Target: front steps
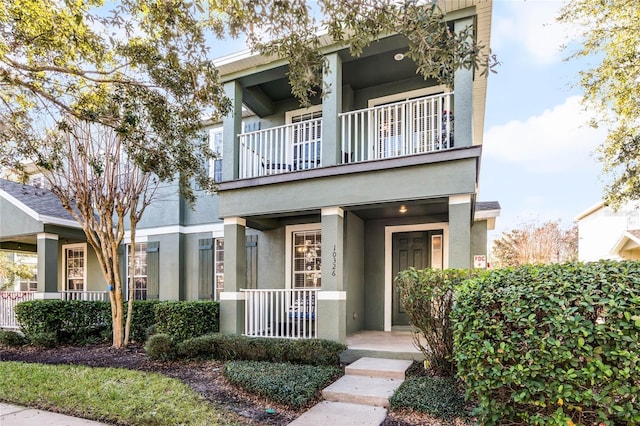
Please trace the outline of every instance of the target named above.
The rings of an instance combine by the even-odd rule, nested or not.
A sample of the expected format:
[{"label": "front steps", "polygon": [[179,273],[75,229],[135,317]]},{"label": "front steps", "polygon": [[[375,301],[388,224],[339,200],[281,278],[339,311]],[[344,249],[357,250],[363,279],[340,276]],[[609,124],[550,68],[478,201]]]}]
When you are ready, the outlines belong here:
[{"label": "front steps", "polygon": [[320,425],[326,424],[335,426],[348,425],[366,425],[376,426],[381,424],[386,417],[389,399],[404,380],[406,370],[413,361],[406,360],[370,358],[365,357],[356,361],[345,368],[345,375],[322,391],[322,395],[325,400],[312,408],[290,424],[295,426]]}]

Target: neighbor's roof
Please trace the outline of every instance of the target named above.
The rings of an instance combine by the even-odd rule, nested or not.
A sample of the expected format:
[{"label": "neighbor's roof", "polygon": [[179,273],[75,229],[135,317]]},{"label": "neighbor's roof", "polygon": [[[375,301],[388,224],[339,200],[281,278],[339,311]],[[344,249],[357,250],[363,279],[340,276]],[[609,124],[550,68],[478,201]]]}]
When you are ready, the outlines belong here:
[{"label": "neighbor's roof", "polygon": [[581,213],[574,218],[574,221],[578,221],[588,216],[602,208],[606,206],[605,205],[604,201],[601,201],[593,205],[586,210]]},{"label": "neighbor's roof", "polygon": [[14,182],[0,178],[0,198],[6,200],[14,205],[36,220],[45,223],[57,224],[69,227],[80,227],[72,215],[65,209],[57,196],[50,190]]},{"label": "neighbor's roof", "polygon": [[625,231],[621,237],[617,242],[611,252],[611,254],[619,256],[621,251],[630,243],[634,247],[640,246],[640,230],[636,229],[637,230],[629,230]]}]

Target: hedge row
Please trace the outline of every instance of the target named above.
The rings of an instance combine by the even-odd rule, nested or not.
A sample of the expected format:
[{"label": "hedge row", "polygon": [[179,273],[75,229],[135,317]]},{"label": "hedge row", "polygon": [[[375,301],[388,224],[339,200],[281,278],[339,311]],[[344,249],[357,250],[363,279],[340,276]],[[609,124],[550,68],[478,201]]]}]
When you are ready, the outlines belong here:
[{"label": "hedge row", "polygon": [[468,397],[478,403],[476,414],[480,424],[640,424],[640,294],[640,262],[602,262],[597,263],[533,266],[491,271],[470,281],[459,295],[454,311],[454,354],[459,376],[464,382]]},{"label": "hedge row", "polygon": [[[25,336],[32,343],[43,346],[53,346],[60,343],[85,344],[91,342],[110,340],[112,332],[111,302],[91,301],[35,300],[20,303],[16,307],[16,317]],[[130,340],[137,342],[144,342],[152,328],[164,331],[176,332],[177,338],[184,339],[219,330],[219,302],[184,302],[134,301]]]},{"label": "hedge row", "polygon": [[337,366],[325,366],[295,365],[287,363],[273,363],[261,361],[231,361],[224,364],[223,374],[230,382],[250,392],[296,409],[307,407],[318,400],[321,390],[342,373],[341,369]]},{"label": "hedge row", "polygon": [[287,362],[297,364],[322,365],[338,365],[340,353],[346,349],[345,345],[331,341],[319,339],[300,339],[260,338],[235,335],[215,334],[210,334],[177,342],[168,334],[156,334],[149,339],[145,348],[150,358],[162,360],[176,359],[206,359],[229,360],[244,360],[278,362]]}]

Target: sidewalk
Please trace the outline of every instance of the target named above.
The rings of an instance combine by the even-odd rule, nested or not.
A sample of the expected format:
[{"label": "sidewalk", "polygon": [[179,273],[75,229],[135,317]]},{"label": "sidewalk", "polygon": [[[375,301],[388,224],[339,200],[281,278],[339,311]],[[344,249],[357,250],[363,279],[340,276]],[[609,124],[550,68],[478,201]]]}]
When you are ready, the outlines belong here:
[{"label": "sidewalk", "polygon": [[0,402],[0,425],[5,426],[30,426],[37,425],[58,426],[79,426],[90,425],[97,426],[105,424],[93,421],[64,415],[37,409],[23,407]]}]

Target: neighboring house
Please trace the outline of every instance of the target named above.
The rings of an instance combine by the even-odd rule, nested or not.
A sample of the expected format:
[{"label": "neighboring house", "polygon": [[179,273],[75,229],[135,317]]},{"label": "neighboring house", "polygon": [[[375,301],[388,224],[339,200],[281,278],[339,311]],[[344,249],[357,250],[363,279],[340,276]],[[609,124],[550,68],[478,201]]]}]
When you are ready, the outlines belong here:
[{"label": "neighboring house", "polygon": [[574,218],[578,222],[579,244],[579,261],[594,261],[602,259],[631,259],[640,260],[640,202],[629,202],[616,211],[601,201]]},{"label": "neighboring house", "polygon": [[[68,298],[88,297],[86,291],[100,291],[101,299],[106,286],[94,253],[87,244],[83,231],[71,215],[65,210],[57,197],[47,189],[13,182],[0,178],[0,250],[19,253],[37,253],[37,291],[42,294],[61,293]],[[19,290],[34,290],[32,286]]]},{"label": "neighboring house", "polygon": [[[399,54],[407,51],[407,41],[400,36],[387,36],[367,47],[359,58],[351,57],[345,45],[324,45],[328,68],[323,80],[331,92],[315,99],[313,107],[302,109],[291,94],[287,76],[288,63],[245,52],[220,59],[216,62],[233,110],[220,124],[208,126],[212,149],[220,156],[209,165],[211,175],[220,183],[216,196],[201,191],[192,210],[172,186],[163,187],[160,201],[148,207],[137,229],[136,286],[134,297],[173,300],[213,299],[221,302],[221,328],[222,332],[258,336],[317,337],[339,341],[359,330],[391,330],[408,326],[407,316],[400,307],[392,277],[406,267],[470,268],[475,256],[487,255],[487,229],[492,229],[501,209],[497,202],[484,203],[477,200],[487,79],[474,70],[457,71],[454,89],[440,86],[417,75],[415,63]],[[453,31],[474,24],[480,44],[489,45],[492,2],[479,0],[448,1]],[[60,235],[75,227],[58,227],[58,280],[51,283],[38,273],[38,288],[48,292],[68,290],[70,282],[62,265],[66,254],[59,240],[83,241]],[[101,289],[102,280],[85,280],[86,290]],[[54,231],[31,231],[31,245],[42,232],[44,242]],[[88,269],[92,253],[84,244]],[[0,228],[0,241],[7,240],[4,228]]]}]

